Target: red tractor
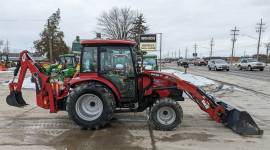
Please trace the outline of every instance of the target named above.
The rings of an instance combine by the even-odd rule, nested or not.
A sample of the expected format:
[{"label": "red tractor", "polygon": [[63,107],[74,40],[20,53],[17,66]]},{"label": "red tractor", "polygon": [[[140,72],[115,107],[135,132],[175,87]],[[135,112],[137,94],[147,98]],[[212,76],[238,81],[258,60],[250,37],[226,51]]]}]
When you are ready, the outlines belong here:
[{"label": "red tractor", "polygon": [[[20,55],[20,62],[14,72],[14,77],[19,73],[18,81],[9,84],[10,94],[6,100],[9,105],[20,107],[27,105],[22,97],[21,88],[27,69],[29,69],[35,79],[36,87],[36,100],[38,106],[46,109],[50,109],[50,113],[55,113],[60,110],[64,110],[68,112],[69,117],[80,126],[86,128],[97,129],[109,123],[114,113],[123,112],[142,112],[149,108],[149,121],[153,128],[160,130],[173,130],[182,122],[183,112],[180,103],[184,100],[183,93],[185,93],[204,111],[215,121],[223,123],[237,133],[244,135],[261,135],[263,132],[257,125],[246,111],[241,111],[234,107],[205,93],[204,91],[190,83],[181,79],[174,75],[156,71],[146,71],[140,72],[133,49],[135,44],[133,41],[121,40],[85,40],[81,42],[82,47],[80,64],[80,72],[70,80],[65,83],[59,82],[46,75],[43,68],[28,55],[28,51],[22,51]],[[116,57],[124,56],[125,61],[116,61]]]}]

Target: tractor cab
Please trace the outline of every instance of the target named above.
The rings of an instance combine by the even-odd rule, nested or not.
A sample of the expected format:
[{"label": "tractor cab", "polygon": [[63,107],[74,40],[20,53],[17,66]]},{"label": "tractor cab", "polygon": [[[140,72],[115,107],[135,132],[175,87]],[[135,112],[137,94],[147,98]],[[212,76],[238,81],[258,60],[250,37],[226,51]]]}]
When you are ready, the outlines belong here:
[{"label": "tractor cab", "polygon": [[157,57],[157,55],[153,55],[147,54],[149,55],[144,55],[143,58],[143,64],[144,70],[158,70]]},{"label": "tractor cab", "polygon": [[81,62],[80,75],[86,75],[90,73],[94,73],[98,74],[98,78],[106,80],[116,86],[121,96],[121,100],[127,102],[135,101],[136,99],[135,95],[136,91],[135,76],[135,68],[133,54],[132,50],[135,43],[130,41],[110,40],[86,40],[81,43],[83,47],[81,55]]},{"label": "tractor cab", "polygon": [[77,63],[77,62],[76,58],[74,54],[67,54],[63,55],[60,55],[59,58],[59,64],[60,64],[65,68],[71,67],[75,67]]}]

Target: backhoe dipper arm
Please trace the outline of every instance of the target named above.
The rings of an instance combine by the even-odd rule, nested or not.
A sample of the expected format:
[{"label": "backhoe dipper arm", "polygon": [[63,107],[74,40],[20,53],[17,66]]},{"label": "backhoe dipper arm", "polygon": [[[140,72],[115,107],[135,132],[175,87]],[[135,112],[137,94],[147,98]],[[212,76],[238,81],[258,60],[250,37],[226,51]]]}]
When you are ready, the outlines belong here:
[{"label": "backhoe dipper arm", "polygon": [[[19,107],[27,105],[22,97],[21,89],[24,81],[27,70],[29,69],[35,81],[36,87],[36,97],[37,105],[41,107],[46,109],[50,109],[50,112],[57,112],[57,107],[55,101],[55,94],[52,87],[53,87],[49,81],[49,76],[47,76],[44,72],[42,67],[29,56],[28,51],[25,50],[20,53],[19,61],[15,70],[14,71],[14,76],[13,81],[9,84],[10,94],[7,98],[7,102],[9,105]],[[16,77],[18,73],[19,71],[18,81],[14,82],[15,77]]]}]

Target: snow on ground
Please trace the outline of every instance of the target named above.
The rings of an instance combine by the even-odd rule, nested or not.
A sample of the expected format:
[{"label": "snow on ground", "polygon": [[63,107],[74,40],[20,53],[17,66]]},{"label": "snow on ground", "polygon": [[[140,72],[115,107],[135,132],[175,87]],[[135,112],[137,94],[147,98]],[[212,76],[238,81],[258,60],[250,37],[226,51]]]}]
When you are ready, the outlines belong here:
[{"label": "snow on ground", "polygon": [[29,89],[35,89],[35,83],[31,82],[31,77],[26,77],[23,83],[22,88]]},{"label": "snow on ground", "polygon": [[[35,89],[35,83],[31,82],[31,75],[30,77],[26,77],[24,80],[22,87],[24,89]],[[9,80],[2,82],[2,85],[6,86],[12,81],[7,81]]]},{"label": "snow on ground", "polygon": [[197,86],[206,86],[218,84],[215,81],[208,79],[204,77],[194,75],[187,73],[186,74],[183,72],[177,70],[171,69],[163,69],[162,72],[170,73],[175,75],[182,79],[183,80],[187,81]]},{"label": "snow on ground", "polygon": [[14,71],[9,70],[7,71],[0,71],[0,73],[10,73]]}]

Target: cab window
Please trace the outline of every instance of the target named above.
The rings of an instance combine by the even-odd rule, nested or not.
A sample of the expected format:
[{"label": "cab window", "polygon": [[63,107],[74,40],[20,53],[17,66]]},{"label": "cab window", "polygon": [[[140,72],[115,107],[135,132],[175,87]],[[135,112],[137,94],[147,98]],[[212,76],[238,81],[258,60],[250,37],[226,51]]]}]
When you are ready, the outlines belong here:
[{"label": "cab window", "polygon": [[84,47],[82,53],[81,68],[81,72],[97,72],[97,47]]}]

